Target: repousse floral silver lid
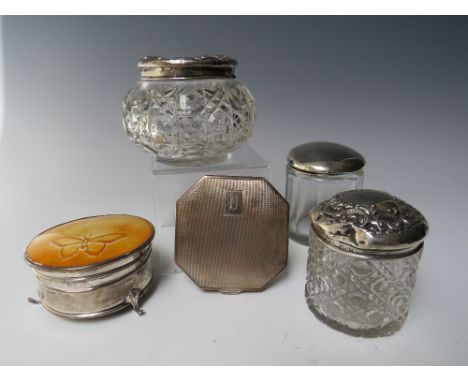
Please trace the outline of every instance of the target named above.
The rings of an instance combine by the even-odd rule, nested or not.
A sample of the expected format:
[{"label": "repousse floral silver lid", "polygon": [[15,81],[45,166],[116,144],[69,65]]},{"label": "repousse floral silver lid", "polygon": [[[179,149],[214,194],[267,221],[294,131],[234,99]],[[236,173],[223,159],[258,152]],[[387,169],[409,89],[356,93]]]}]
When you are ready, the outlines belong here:
[{"label": "repousse floral silver lid", "polygon": [[287,159],[290,166],[297,170],[308,173],[315,174],[324,174],[333,175],[359,171],[366,163],[364,157],[352,148],[333,142],[319,141],[306,143],[295,147],[290,150]]},{"label": "repousse floral silver lid", "polygon": [[312,210],[310,217],[312,228],[319,238],[333,246],[346,251],[365,255],[389,257],[393,255],[398,256],[404,255],[416,248],[422,243],[428,231],[428,222],[419,211],[402,200],[395,197],[386,192],[366,189],[342,192],[336,195],[331,199],[324,202]]}]

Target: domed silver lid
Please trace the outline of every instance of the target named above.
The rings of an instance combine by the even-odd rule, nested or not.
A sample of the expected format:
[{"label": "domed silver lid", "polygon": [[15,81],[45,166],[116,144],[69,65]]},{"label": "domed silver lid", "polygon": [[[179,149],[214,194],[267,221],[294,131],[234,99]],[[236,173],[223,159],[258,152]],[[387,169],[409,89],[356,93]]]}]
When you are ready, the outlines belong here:
[{"label": "domed silver lid", "polygon": [[313,230],[325,242],[346,251],[365,254],[371,252],[375,255],[382,256],[401,255],[416,248],[424,239],[428,230],[428,223],[422,214],[412,206],[386,192],[365,189],[348,191],[337,194],[333,198],[323,202],[312,210],[310,217]]},{"label": "domed silver lid", "polygon": [[302,144],[291,149],[287,159],[290,166],[297,170],[314,174],[324,174],[333,175],[358,171],[366,164],[365,159],[360,153],[346,146],[337,143],[320,141]]},{"label": "domed silver lid", "polygon": [[206,56],[188,57],[181,57],[168,59],[156,56],[149,56],[145,57],[138,62],[138,66],[141,72],[142,79],[157,79],[170,78],[174,79],[195,78],[220,77],[235,78],[234,69],[237,64],[237,60],[223,55],[204,55]]}]

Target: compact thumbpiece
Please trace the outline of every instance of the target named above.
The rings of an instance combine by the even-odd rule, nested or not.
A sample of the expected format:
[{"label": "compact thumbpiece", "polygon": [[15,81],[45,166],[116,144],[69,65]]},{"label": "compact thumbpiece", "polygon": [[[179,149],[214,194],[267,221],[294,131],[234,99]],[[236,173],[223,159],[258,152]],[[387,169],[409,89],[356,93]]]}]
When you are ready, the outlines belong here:
[{"label": "compact thumbpiece", "polygon": [[151,258],[151,242],[155,233],[153,225],[143,218],[127,215],[104,215],[79,219],[53,227],[41,233],[28,244],[25,253],[25,260],[32,268],[37,278],[39,300],[29,299],[31,303],[40,303],[49,311],[61,316],[77,319],[93,318],[107,315],[131,305],[139,315],[144,313],[140,306],[140,298],[150,289],[153,276],[153,270]]},{"label": "compact thumbpiece", "polygon": [[307,245],[309,241],[309,216],[310,210],[321,202],[330,198],[338,192],[362,188],[364,174],[363,169],[366,161],[361,154],[346,146],[331,142],[309,142],[291,149],[288,156],[286,187],[286,198],[290,205],[290,213],[289,234],[292,239],[302,244]]},{"label": "compact thumbpiece", "polygon": [[311,211],[310,245],[307,269],[306,297],[309,307],[319,319],[331,327],[352,335],[367,337],[387,336],[399,330],[405,321],[408,313],[412,291],[415,284],[417,268],[423,251],[423,242],[428,230],[428,223],[420,212],[405,202],[385,192],[370,190],[354,190],[340,193],[316,207]]},{"label": "compact thumbpiece", "polygon": [[255,101],[247,87],[235,79],[234,71],[237,64],[237,60],[221,55],[204,56],[167,59],[159,57],[146,57],[139,61],[138,66],[141,71],[141,80],[137,86],[130,90],[123,103],[123,119],[125,128],[130,140],[143,149],[153,153],[157,161],[173,164],[192,165],[220,162],[227,158],[239,145],[250,137],[255,124]]},{"label": "compact thumbpiece", "polygon": [[231,294],[247,291],[261,291],[287,265],[288,245],[288,204],[283,198],[263,177],[204,176],[179,198],[176,207],[175,262],[201,289],[218,291]]}]

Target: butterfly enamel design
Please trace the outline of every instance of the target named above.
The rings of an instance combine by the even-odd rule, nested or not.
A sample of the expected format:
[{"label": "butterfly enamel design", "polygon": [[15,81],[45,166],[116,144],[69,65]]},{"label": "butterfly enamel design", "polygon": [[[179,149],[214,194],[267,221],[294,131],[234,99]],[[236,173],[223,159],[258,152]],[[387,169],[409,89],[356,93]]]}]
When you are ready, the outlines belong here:
[{"label": "butterfly enamel design", "polygon": [[56,246],[60,248],[60,256],[62,260],[70,259],[80,254],[84,254],[93,258],[95,258],[102,254],[108,244],[114,243],[116,241],[128,235],[123,233],[111,233],[98,236],[94,236],[90,234],[86,234],[80,237],[62,237],[51,242]]}]

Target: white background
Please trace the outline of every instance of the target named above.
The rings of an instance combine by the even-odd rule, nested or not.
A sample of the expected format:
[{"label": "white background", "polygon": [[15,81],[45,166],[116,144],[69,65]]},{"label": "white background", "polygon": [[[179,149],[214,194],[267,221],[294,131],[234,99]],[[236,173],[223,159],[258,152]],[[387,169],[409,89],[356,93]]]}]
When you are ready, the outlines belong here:
[{"label": "white background", "polygon": [[[0,284],[3,294],[0,331],[0,363],[5,364],[107,364],[111,365],[202,364],[466,364],[468,360],[466,221],[468,209],[466,205],[467,82],[466,23],[454,20],[252,19],[169,19],[5,18],[3,22],[5,89],[5,122],[0,145],[0,240],[3,271]],[[283,193],[285,157],[291,147],[310,140],[333,140],[358,149],[367,159],[365,186],[388,191],[416,206],[428,219],[431,227],[419,271],[408,320],[399,333],[384,339],[360,339],[341,334],[320,323],[306,307],[304,293],[307,248],[290,241],[289,266],[265,292],[230,296],[200,291],[173,263],[173,230],[158,232],[154,248],[160,259],[158,287],[144,305],[147,315],[140,317],[130,310],[99,321],[79,322],[62,319],[26,302],[27,296],[34,296],[35,279],[22,258],[24,247],[40,230],[71,219],[103,213],[129,213],[143,216],[156,223],[150,175],[150,157],[128,142],[120,123],[120,102],[128,89],[137,81],[136,60],[145,54],[192,55],[219,51],[239,58],[239,79],[249,86],[258,101],[258,125],[250,142],[272,165],[274,185]]]}]

